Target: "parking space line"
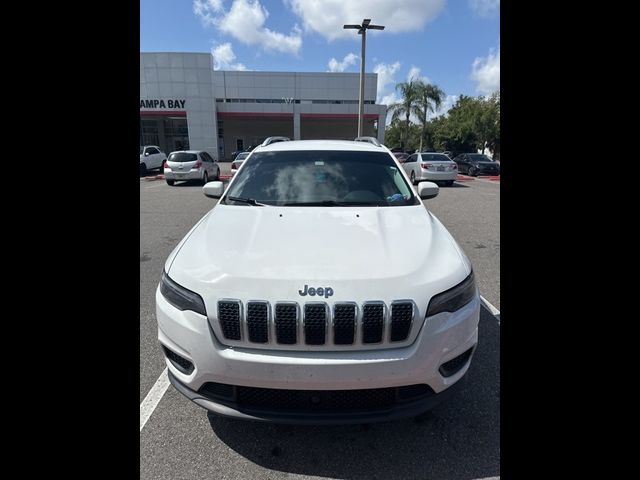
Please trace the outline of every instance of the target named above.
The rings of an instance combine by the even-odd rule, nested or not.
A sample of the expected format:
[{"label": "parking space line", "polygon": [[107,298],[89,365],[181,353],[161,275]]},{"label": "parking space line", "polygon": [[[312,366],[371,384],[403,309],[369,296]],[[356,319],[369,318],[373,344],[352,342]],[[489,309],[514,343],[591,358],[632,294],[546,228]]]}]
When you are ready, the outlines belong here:
[{"label": "parking space line", "polygon": [[500,311],[483,297],[484,296],[480,296],[481,300],[481,301],[494,317],[496,317],[498,321],[499,326],[500,324]]},{"label": "parking space line", "polygon": [[162,186],[164,186],[164,183],[160,183],[156,184],[147,186],[144,187],[145,191],[147,189],[156,188]]},{"label": "parking space line", "polygon": [[153,412],[167,390],[170,383],[167,373],[167,368],[165,368],[147,395],[140,405],[140,433]]}]

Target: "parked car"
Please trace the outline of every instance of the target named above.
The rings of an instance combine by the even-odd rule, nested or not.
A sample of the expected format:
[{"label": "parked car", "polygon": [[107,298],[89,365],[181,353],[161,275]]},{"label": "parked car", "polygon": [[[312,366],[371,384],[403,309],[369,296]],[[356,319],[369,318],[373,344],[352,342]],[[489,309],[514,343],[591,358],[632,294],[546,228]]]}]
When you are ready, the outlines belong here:
[{"label": "parked car", "polygon": [[235,175],[240,166],[244,161],[250,154],[252,152],[241,152],[231,164],[231,176]]},{"label": "parked car", "polygon": [[185,151],[176,151],[171,153],[165,163],[164,172],[166,183],[172,187],[176,181],[186,180],[194,180],[201,181],[204,185],[210,180],[219,180],[220,169],[216,159],[212,158],[206,151],[190,150]]},{"label": "parked car", "polygon": [[[278,143],[255,149],[225,189],[223,182],[208,182],[202,193],[219,201],[176,247],[167,260],[155,295],[158,337],[166,362],[169,380],[178,391],[211,413],[240,419],[289,423],[368,423],[418,415],[454,393],[471,364],[478,340],[480,298],[470,261],[439,220],[425,208],[422,200],[436,197],[440,189],[432,182],[421,182],[414,191],[407,176],[387,149],[348,141],[310,140]],[[420,246],[407,255],[407,239]]]},{"label": "parked car", "polygon": [[274,136],[266,138],[260,146],[267,146],[273,143],[275,143],[285,141],[290,141],[290,137],[278,136]]},{"label": "parked car", "polygon": [[464,153],[457,156],[454,160],[457,164],[460,173],[464,173],[470,176],[475,176],[484,174],[487,175],[500,175],[500,167],[499,163],[494,161],[486,155],[475,153]]},{"label": "parked car", "polygon": [[166,154],[162,152],[158,146],[149,145],[147,146],[140,146],[140,175],[146,175],[148,171],[157,169],[161,171],[163,167],[163,163],[167,158]]},{"label": "parked car", "polygon": [[361,142],[367,142],[379,147],[380,146],[382,145],[376,137],[366,136],[355,137],[354,141]]},{"label": "parked car", "polygon": [[400,164],[404,163],[409,156],[409,154],[402,152],[395,152],[394,155],[398,160]]},{"label": "parked car", "polygon": [[402,165],[409,176],[413,185],[417,182],[425,180],[442,182],[447,186],[451,186],[456,178],[458,171],[458,165],[447,156],[441,153],[430,153],[422,152],[412,154]]}]

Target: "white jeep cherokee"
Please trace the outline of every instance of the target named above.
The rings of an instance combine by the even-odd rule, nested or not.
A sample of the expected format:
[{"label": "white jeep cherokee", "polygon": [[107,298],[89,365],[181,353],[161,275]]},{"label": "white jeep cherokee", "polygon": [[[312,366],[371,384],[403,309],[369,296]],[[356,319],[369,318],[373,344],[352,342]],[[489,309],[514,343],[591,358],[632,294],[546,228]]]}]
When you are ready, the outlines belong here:
[{"label": "white jeep cherokee", "polygon": [[424,412],[449,395],[468,370],[477,341],[480,301],[469,260],[440,221],[425,208],[420,198],[433,198],[439,187],[429,182],[421,182],[414,191],[402,167],[386,147],[351,141],[289,141],[256,148],[239,170],[224,193],[222,182],[211,182],[203,187],[205,195],[221,199],[191,230],[169,256],[156,296],[159,340],[166,358],[170,380],[177,390],[210,412],[235,418],[290,423],[361,423],[413,416]]}]

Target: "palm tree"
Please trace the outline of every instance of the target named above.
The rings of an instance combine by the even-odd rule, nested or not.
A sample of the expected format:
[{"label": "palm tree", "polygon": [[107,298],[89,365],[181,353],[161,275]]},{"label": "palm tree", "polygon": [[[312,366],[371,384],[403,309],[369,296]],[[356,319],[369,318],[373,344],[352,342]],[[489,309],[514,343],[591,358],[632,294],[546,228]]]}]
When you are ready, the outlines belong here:
[{"label": "palm tree", "polygon": [[439,86],[432,84],[427,84],[420,80],[417,83],[415,88],[417,100],[416,101],[416,106],[418,111],[417,115],[420,121],[422,127],[419,150],[422,151],[423,139],[426,147],[428,144],[426,137],[427,117],[428,111],[435,113],[440,107],[445,97],[445,93]]},{"label": "palm tree", "polygon": [[389,110],[393,111],[392,120],[397,119],[403,115],[405,115],[405,125],[403,138],[401,141],[401,147],[404,149],[407,142],[408,142],[409,126],[409,118],[412,113],[415,114],[417,111],[416,103],[417,97],[417,84],[415,80],[410,80],[407,82],[402,82],[396,85],[396,90],[400,90],[402,100],[388,106]]}]

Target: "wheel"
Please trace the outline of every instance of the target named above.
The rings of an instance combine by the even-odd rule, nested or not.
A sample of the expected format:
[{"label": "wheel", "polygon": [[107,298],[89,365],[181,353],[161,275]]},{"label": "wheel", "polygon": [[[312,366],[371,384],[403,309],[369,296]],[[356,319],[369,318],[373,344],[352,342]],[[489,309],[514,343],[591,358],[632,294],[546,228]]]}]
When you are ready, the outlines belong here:
[{"label": "wheel", "polygon": [[218,181],[220,178],[220,168],[218,167],[216,172],[216,176],[214,180]]},{"label": "wheel", "polygon": [[475,167],[471,166],[468,170],[468,175],[473,177],[477,176],[477,171]]},{"label": "wheel", "polygon": [[163,161],[159,167],[158,168],[159,173],[162,174],[164,173],[164,165],[165,161],[163,159]]},{"label": "wheel", "polygon": [[415,173],[413,170],[410,175],[411,183],[415,185],[416,181],[415,183]]},{"label": "wheel", "polygon": [[445,181],[444,184],[446,186],[452,186],[454,182],[453,180],[447,180],[449,181]]},{"label": "wheel", "polygon": [[208,174],[205,170],[203,177],[203,185],[207,183],[208,181]]},{"label": "wheel", "polygon": [[173,186],[175,182],[174,180],[166,180],[166,182],[169,186]]},{"label": "wheel", "polygon": [[147,168],[145,163],[141,163],[143,164],[140,164],[140,176],[146,176],[147,174]]}]

